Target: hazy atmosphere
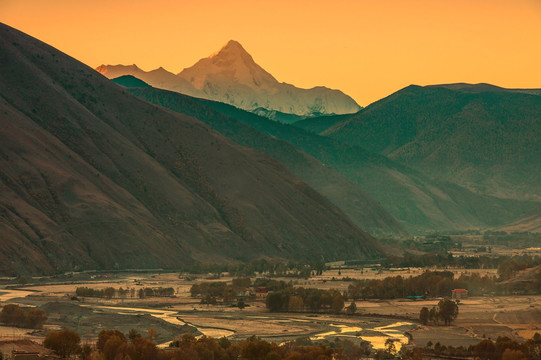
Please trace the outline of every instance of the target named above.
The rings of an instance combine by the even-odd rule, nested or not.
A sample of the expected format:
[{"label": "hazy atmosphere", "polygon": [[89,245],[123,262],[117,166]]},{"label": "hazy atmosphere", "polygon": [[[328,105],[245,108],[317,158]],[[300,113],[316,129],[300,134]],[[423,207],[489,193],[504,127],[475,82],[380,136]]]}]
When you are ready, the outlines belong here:
[{"label": "hazy atmosphere", "polygon": [[433,360],[541,360],[541,13],[541,1],[429,0],[330,1],[0,0],[0,360]]},{"label": "hazy atmosphere", "polygon": [[147,71],[162,67],[175,74],[218,49],[231,39],[239,41],[262,67],[268,70],[278,79],[305,88],[321,85],[342,90],[364,106],[410,84],[423,85],[462,82],[476,83],[485,82],[505,87],[519,88],[538,87],[541,80],[541,47],[536,43],[541,37],[541,2],[537,0],[419,0],[405,1],[401,0],[273,1],[224,1],[120,0],[116,1],[26,0],[1,0],[0,5],[0,21],[19,29],[65,52],[92,67],[102,64],[135,64]]}]

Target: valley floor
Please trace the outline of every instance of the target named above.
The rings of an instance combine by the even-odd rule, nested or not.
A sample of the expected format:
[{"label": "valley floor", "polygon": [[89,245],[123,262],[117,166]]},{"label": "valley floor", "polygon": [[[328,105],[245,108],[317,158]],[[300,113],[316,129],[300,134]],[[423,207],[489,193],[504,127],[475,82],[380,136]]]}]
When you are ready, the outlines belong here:
[{"label": "valley floor", "polygon": [[[43,330],[35,331],[0,326],[0,341],[19,339],[29,339],[41,342],[47,331],[63,328],[69,328],[80,333],[84,342],[94,342],[101,329],[119,329],[126,333],[133,327],[144,333],[150,326],[158,330],[157,342],[165,346],[173,339],[184,333],[190,333],[196,336],[202,334],[217,338],[225,336],[233,340],[243,339],[253,335],[278,343],[303,337],[333,341],[336,337],[370,341],[375,348],[383,348],[386,339],[391,338],[410,345],[424,346],[429,342],[455,346],[476,344],[484,338],[496,339],[500,335],[520,341],[530,338],[537,332],[541,332],[541,296],[472,297],[461,300],[458,317],[452,326],[424,326],[419,324],[418,315],[421,308],[435,306],[440,299],[416,300],[396,299],[392,300],[356,301],[357,311],[355,315],[344,315],[297,313],[270,313],[265,307],[264,299],[247,300],[248,307],[241,309],[227,305],[200,305],[200,299],[191,297],[189,290],[194,283],[205,281],[232,281],[226,276],[218,280],[190,279],[175,273],[165,274],[126,273],[98,279],[74,279],[68,282],[43,284],[35,283],[21,288],[0,290],[0,304],[15,303],[32,306],[40,306],[50,315]],[[138,298],[128,296],[122,299],[79,298],[72,301],[76,288],[83,286],[97,288],[114,287],[133,288],[137,290],[144,287],[174,287],[175,297]],[[342,277],[362,275],[346,269],[326,271],[323,276],[297,280],[296,286],[314,287],[345,290],[350,282],[337,280],[339,270]],[[420,269],[399,270],[402,276],[415,276]],[[362,277],[377,277],[390,275],[365,270]],[[467,270],[483,272],[487,270]]]}]

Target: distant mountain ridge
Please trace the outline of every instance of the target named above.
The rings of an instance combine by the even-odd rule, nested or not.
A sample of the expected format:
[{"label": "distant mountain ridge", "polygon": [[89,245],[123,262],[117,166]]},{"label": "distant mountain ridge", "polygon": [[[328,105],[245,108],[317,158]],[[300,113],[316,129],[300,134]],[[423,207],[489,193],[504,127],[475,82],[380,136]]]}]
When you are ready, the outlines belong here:
[{"label": "distant mountain ridge", "polygon": [[[224,103],[197,98],[180,101],[181,95],[175,97],[170,93],[152,89],[130,89],[130,91],[146,100],[192,116],[197,112],[190,103],[195,101],[214,109],[230,118],[241,122],[274,138],[284,140],[342,174],[342,175],[376,200],[411,233],[424,233],[428,231],[459,230],[478,228],[485,228],[513,221],[538,207],[538,203],[501,199],[495,197],[478,195],[464,188],[448,182],[438,182],[423,174],[384,156],[367,151],[360,147],[341,143],[335,140],[308,132],[291,125],[279,123]],[[372,229],[397,229],[389,226],[390,222],[382,222],[385,218],[382,213],[368,203],[362,205],[362,209],[371,208],[375,217],[370,221],[370,214],[359,212],[358,200],[363,199],[364,195],[349,193],[356,198],[340,200],[341,196],[352,190],[335,179],[335,185],[343,186],[340,193],[330,187],[322,188],[321,175],[314,177],[315,173],[309,174],[296,157],[298,152],[285,145],[277,150],[275,146],[270,146],[255,135],[246,135],[247,131],[236,125],[232,126],[218,116],[199,111],[199,118],[233,140],[266,152],[283,162],[290,168],[310,183],[310,179],[315,180],[314,186],[354,218]],[[336,117],[343,119],[346,115]]]},{"label": "distant mountain ridge", "polygon": [[280,83],[269,73],[258,65],[240,43],[231,40],[219,51],[206,58],[200,60],[192,66],[183,70],[176,75],[161,68],[148,72],[143,71],[135,65],[128,66],[120,65],[102,65],[95,69],[110,79],[125,75],[132,75],[155,87],[178,92],[188,95],[227,103],[249,111],[264,109],[268,111],[271,115],[275,112],[303,116],[310,116],[322,114],[346,114],[358,112],[362,108],[350,97],[339,91],[320,86],[309,89],[302,89],[286,83]]},{"label": "distant mountain ridge", "polygon": [[151,87],[150,85],[143,81],[131,75],[126,75],[113,79],[114,82],[125,87],[132,88],[142,88]]},{"label": "distant mountain ridge", "polygon": [[[407,235],[407,231],[378,203],[353,183],[328,166],[323,164],[314,158],[301,151],[288,142],[280,140],[243,123],[235,118],[226,115],[210,106],[211,101],[198,99],[166,90],[136,87],[128,90],[133,94],[150,102],[199,119],[237,143],[266,153],[287,166],[292,171],[316,190],[338,206],[353,222],[366,231],[374,235]],[[214,102],[246,114],[251,114],[228,105]],[[270,120],[261,118],[261,120],[274,123]],[[112,81],[118,82],[117,78]]]},{"label": "distant mountain ridge", "polygon": [[[387,156],[441,181],[449,181],[468,188],[477,193],[512,199],[541,201],[541,98],[539,89],[506,89],[487,84],[449,84],[420,87],[412,85],[372,104],[356,114],[342,117],[339,122],[327,122],[331,126],[319,133],[338,141],[358,146]],[[311,125],[309,119],[298,124],[308,129]]]}]

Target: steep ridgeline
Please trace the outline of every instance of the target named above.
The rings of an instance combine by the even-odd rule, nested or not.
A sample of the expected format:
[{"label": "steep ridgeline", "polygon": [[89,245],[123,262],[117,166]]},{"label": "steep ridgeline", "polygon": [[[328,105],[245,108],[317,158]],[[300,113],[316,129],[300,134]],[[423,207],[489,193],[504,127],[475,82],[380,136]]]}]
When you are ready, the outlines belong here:
[{"label": "steep ridgeline", "polygon": [[384,156],[367,151],[360,147],[341,143],[330,138],[317,135],[289,125],[278,123],[223,103],[200,99],[195,100],[273,137],[286,141],[340,173],[377,201],[411,233],[421,233],[432,231],[484,228],[503,224],[514,220],[537,208],[537,204],[533,202],[507,200],[489,196],[478,195],[464,188],[448,182],[437,182],[422,174]]},{"label": "steep ridgeline", "polygon": [[170,90],[197,97],[219,101],[281,121],[288,122],[298,121],[304,116],[311,116],[323,114],[345,114],[354,113],[360,110],[359,105],[350,97],[338,90],[334,90],[324,87],[315,87],[311,89],[302,89],[286,83],[280,83],[269,73],[255,63],[251,55],[236,41],[229,41],[220,51],[206,58],[201,59],[194,65],[185,69],[177,75],[169,73],[161,68],[150,72],[144,72],[135,66],[111,65],[101,65],[96,70],[111,79],[124,75],[132,75],[155,87]]},{"label": "steep ridgeline", "polygon": [[152,86],[182,93],[198,97],[203,96],[203,93],[196,89],[187,81],[160,67],[160,68],[147,72],[139,68],[134,64],[132,65],[102,65],[96,68],[96,71],[111,79],[123,76],[132,76]]},{"label": "steep ridgeline", "polygon": [[35,39],[0,23],[0,139],[0,274],[13,274],[23,272],[50,273],[75,269],[154,268],[177,268],[194,260],[215,261],[247,260],[259,257],[309,259],[364,258],[381,255],[375,241],[351,222],[339,209],[270,156],[235,144],[196,119],[148,103],[135,97],[78,61]]},{"label": "steep ridgeline", "polygon": [[[289,143],[275,138],[255,129],[204,104],[191,97],[173,92],[154,88],[130,88],[129,91],[136,96],[153,103],[196,118],[204,122],[237,143],[266,153],[287,166],[292,171],[321,194],[328,198],[352,219],[354,223],[369,233],[376,235],[404,235],[408,233],[382,206],[362,191],[358,186],[330,167],[323,164],[318,160],[298,149]],[[112,81],[126,83],[119,78]]]},{"label": "steep ridgeline", "polygon": [[[540,91],[535,89],[505,89],[486,84],[471,85],[467,84],[425,86],[409,86],[371,105],[354,115],[346,116],[326,130],[322,134],[333,139],[385,155],[439,180],[453,182],[477,193],[512,199],[525,199],[541,201],[541,100]],[[298,123],[306,128],[309,121]]]}]

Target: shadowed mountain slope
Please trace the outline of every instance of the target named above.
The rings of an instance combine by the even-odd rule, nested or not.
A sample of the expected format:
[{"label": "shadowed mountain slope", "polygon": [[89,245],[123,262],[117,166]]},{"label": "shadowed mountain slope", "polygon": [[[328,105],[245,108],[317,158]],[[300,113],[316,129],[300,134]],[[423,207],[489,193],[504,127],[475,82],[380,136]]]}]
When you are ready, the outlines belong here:
[{"label": "shadowed mountain slope", "polygon": [[294,126],[316,134],[318,134],[339,123],[350,118],[351,114],[347,114],[343,115],[322,116],[303,119],[297,121],[293,123]]},{"label": "shadowed mountain slope", "polygon": [[[536,208],[537,204],[533,203],[499,199],[494,197],[477,195],[466,189],[451,183],[436,182],[409,168],[378,154],[371,153],[359,147],[343,144],[332,139],[320,136],[289,125],[281,124],[225,104],[202,99],[193,99],[220,112],[225,115],[278,139],[284,140],[342,174],[383,205],[408,231],[415,232],[477,228],[498,225],[512,221]],[[163,106],[174,106],[167,101],[162,101]],[[224,126],[213,124],[219,128]]]},{"label": "shadowed mountain slope", "polygon": [[26,271],[48,273],[77,269],[152,268],[178,268],[185,262],[248,259],[260,256],[305,259],[363,258],[381,255],[374,240],[358,228],[334,205],[294,175],[282,164],[265,154],[237,145],[196,119],[152,105],[133,96],[86,66],[53,48],[10,27],[0,24],[0,100],[1,104],[0,149],[0,272],[4,274]]},{"label": "shadowed mountain slope", "polygon": [[452,84],[422,87],[409,86],[371,105],[354,115],[348,116],[326,130],[322,134],[342,142],[358,146],[387,156],[439,180],[454,182],[477,193],[513,199],[525,199],[541,201],[541,99],[536,89],[505,89],[487,84]]},{"label": "shadowed mountain slope", "polygon": [[268,154],[285,165],[316,190],[334,203],[343,211],[361,228],[373,234],[386,234],[405,235],[406,231],[384,208],[365,193],[356,185],[328,166],[326,166],[313,157],[302,152],[286,141],[280,140],[263,133],[231,117],[225,115],[191,97],[169,91],[151,88],[143,89],[127,89],[133,94],[150,102],[199,119],[234,141],[241,145],[250,147]]}]

